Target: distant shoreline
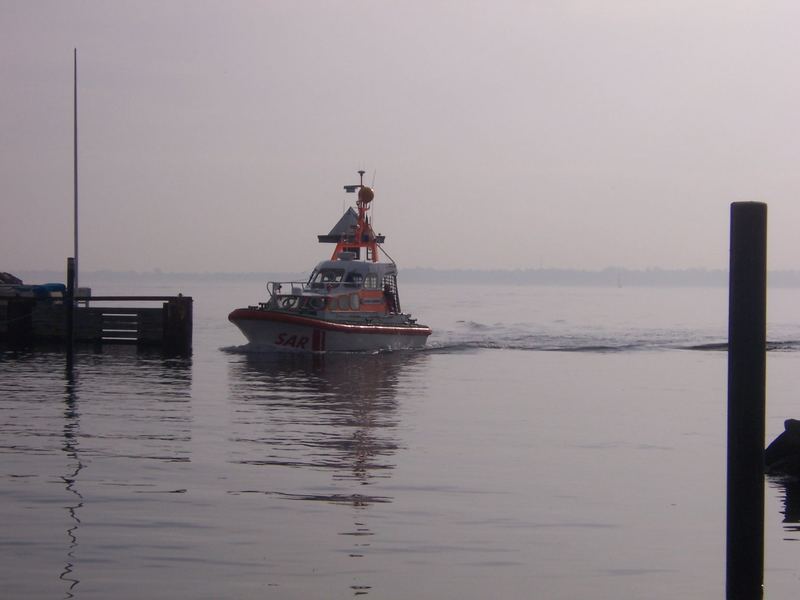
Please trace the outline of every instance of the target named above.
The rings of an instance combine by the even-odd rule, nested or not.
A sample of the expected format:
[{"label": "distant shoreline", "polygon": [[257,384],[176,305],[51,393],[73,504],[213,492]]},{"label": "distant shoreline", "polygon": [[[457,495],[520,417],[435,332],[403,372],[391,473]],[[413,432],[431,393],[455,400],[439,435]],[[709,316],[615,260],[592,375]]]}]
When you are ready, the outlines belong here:
[{"label": "distant shoreline", "polygon": [[[653,268],[640,270],[620,268],[607,268],[600,270],[556,269],[549,268],[506,270],[408,268],[399,270],[402,282],[415,283],[469,284],[476,283],[520,285],[535,285],[621,287],[671,286],[676,287],[711,287],[728,286],[728,271],[721,269],[669,269]],[[81,273],[81,283],[90,286],[95,282],[162,282],[217,281],[221,282],[248,281],[288,280],[302,281],[309,273],[251,272],[176,272],[148,271],[144,272],[99,270]],[[13,272],[26,283],[60,282],[65,280],[65,273],[45,270],[21,271]],[[768,281],[769,287],[800,287],[800,271],[769,271]]]}]

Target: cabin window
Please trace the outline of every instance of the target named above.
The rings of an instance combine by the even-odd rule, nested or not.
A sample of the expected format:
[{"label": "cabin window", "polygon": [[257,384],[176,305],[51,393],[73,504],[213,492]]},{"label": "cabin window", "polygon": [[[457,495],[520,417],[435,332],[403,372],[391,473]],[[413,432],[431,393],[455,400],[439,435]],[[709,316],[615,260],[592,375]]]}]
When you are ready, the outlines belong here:
[{"label": "cabin window", "polygon": [[368,289],[379,289],[378,275],[375,273],[368,273],[364,281],[364,287]]},{"label": "cabin window", "polygon": [[352,287],[356,288],[360,287],[364,278],[362,273],[355,272],[351,272],[347,274],[345,281],[345,287]]},{"label": "cabin window", "polygon": [[314,274],[311,282],[312,287],[329,286],[336,286],[341,282],[345,272],[344,269],[322,269]]}]

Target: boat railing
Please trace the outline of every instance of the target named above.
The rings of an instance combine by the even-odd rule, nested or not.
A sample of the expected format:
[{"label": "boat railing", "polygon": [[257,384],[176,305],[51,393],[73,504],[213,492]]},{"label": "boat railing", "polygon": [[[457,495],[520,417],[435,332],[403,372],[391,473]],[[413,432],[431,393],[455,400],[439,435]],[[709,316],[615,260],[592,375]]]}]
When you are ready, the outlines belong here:
[{"label": "boat railing", "polygon": [[301,295],[307,288],[306,282],[292,281],[287,282],[271,282],[267,283],[267,290],[271,298],[282,296]]},{"label": "boat railing", "polygon": [[292,312],[309,313],[313,314],[324,308],[328,297],[326,289],[318,289],[303,282],[268,282],[267,287],[270,296],[266,303],[260,303],[261,309],[278,309]]},{"label": "boat railing", "polygon": [[271,282],[267,283],[267,290],[271,299],[280,299],[292,296],[298,296],[306,294],[318,295],[323,297],[328,295],[331,291],[340,288],[350,290],[360,287],[358,284],[347,282],[343,283],[339,282],[333,283],[313,283],[292,281],[286,282]]}]

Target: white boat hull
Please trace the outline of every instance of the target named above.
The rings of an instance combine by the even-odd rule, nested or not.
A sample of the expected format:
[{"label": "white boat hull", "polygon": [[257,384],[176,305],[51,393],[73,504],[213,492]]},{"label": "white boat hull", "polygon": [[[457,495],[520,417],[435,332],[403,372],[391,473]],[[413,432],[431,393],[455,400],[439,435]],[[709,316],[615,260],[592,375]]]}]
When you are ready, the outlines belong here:
[{"label": "white boat hull", "polygon": [[366,324],[332,321],[289,314],[284,312],[258,309],[237,309],[230,314],[229,320],[237,326],[252,345],[261,348],[293,352],[349,352],[412,349],[424,347],[431,330],[425,326],[414,324]]}]

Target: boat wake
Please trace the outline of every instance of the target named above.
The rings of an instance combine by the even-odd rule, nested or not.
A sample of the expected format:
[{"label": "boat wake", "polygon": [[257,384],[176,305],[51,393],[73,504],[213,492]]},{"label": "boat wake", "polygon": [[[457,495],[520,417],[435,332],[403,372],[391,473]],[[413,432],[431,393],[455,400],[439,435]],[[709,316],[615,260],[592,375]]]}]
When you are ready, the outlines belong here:
[{"label": "boat wake", "polygon": [[[489,349],[503,349],[536,351],[606,353],[663,350],[686,350],[720,352],[727,352],[726,333],[676,329],[652,329],[610,330],[599,328],[586,328],[582,331],[568,329],[539,327],[528,324],[505,325],[501,324],[490,325],[471,321],[459,321],[453,329],[445,330],[434,327],[434,332],[428,343],[427,352],[456,352]],[[774,340],[767,342],[767,351],[788,352],[800,351],[800,340]]]},{"label": "boat wake", "polygon": [[[680,339],[671,340],[642,338],[636,340],[614,339],[596,339],[569,337],[520,336],[514,340],[488,336],[484,338],[463,339],[447,338],[445,333],[431,340],[426,347],[414,349],[353,352],[326,352],[326,354],[365,355],[404,353],[452,353],[497,349],[547,352],[610,353],[662,350],[683,350],[709,352],[727,352],[727,342],[722,341],[698,343]],[[220,351],[231,354],[257,354],[284,355],[288,352],[267,347],[246,345],[221,347]],[[800,352],[800,340],[767,341],[767,352]]]}]

